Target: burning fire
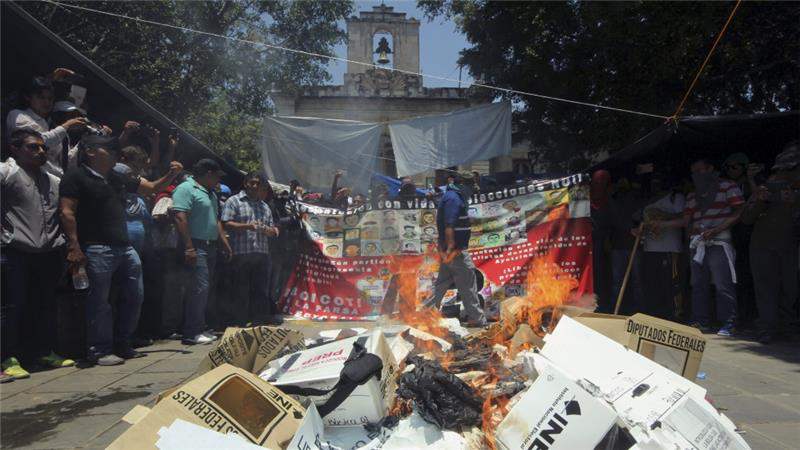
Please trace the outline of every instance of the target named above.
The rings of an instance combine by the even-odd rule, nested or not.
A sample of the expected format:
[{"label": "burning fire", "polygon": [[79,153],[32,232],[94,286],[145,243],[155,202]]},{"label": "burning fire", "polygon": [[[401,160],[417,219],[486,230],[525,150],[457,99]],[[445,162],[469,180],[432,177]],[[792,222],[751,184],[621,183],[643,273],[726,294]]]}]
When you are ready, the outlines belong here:
[{"label": "burning fire", "polygon": [[[482,406],[482,426],[487,446],[491,449],[497,449],[494,431],[509,411],[510,394],[502,387],[514,382],[513,375],[503,365],[502,358],[514,358],[514,353],[533,347],[533,341],[553,327],[561,315],[561,306],[579,301],[573,294],[578,285],[577,280],[561,270],[558,264],[550,260],[540,259],[533,262],[527,275],[525,296],[507,299],[504,303],[501,322],[493,325],[490,329],[467,338],[468,351],[472,352],[482,348],[490,354],[486,362],[485,373],[466,381],[484,400]],[[399,318],[403,323],[449,341],[451,337],[448,329],[442,325],[443,315],[436,309],[420,308],[422,302],[418,290],[420,275],[426,256],[430,258],[432,252],[429,247],[429,254],[421,256],[405,255],[394,259],[391,268],[396,277],[399,300],[398,304]],[[456,356],[453,351],[443,353],[433,341],[422,341],[419,345],[432,347],[423,349],[434,354],[445,370],[451,370],[463,362],[454,363]],[[391,415],[402,417],[411,412],[411,405],[408,401],[396,402],[390,411]],[[514,336],[527,328],[527,337],[514,341]],[[503,345],[508,351],[498,348],[490,349],[495,344]]]}]

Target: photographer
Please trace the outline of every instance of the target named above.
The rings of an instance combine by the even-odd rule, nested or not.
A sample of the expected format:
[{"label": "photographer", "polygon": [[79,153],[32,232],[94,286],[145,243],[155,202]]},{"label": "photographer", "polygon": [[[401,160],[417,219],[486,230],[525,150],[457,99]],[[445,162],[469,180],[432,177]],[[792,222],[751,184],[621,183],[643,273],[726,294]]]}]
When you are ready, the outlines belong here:
[{"label": "photographer", "polygon": [[772,169],[774,173],[769,177],[764,185],[758,187],[748,203],[742,215],[744,223],[753,224],[753,231],[750,243],[750,261],[759,316],[758,323],[759,331],[758,340],[766,345],[782,331],[779,314],[781,307],[789,309],[797,298],[798,290],[798,238],[795,227],[800,206],[799,192],[800,184],[800,149],[797,140],[785,146],[783,152],[778,155]]},{"label": "photographer", "polygon": [[55,70],[49,77],[35,77],[22,91],[25,102],[25,109],[15,109],[9,112],[6,122],[6,130],[9,135],[18,129],[28,129],[41,134],[47,148],[47,161],[44,167],[46,171],[58,177],[62,177],[66,168],[62,166],[62,155],[63,141],[68,138],[68,132],[83,130],[87,121],[83,118],[71,118],[60,123],[52,129],[48,120],[54,107],[54,88],[52,82],[61,80],[75,73],[61,68]]}]

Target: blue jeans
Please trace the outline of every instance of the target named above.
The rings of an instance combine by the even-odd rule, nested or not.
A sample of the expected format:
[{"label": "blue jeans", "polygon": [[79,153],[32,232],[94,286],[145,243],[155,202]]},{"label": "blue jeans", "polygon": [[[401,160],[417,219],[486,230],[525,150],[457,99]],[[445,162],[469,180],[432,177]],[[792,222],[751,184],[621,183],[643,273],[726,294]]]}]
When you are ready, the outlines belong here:
[{"label": "blue jeans", "polygon": [[[83,250],[88,260],[86,268],[90,284],[86,305],[87,341],[89,357],[111,354],[115,348],[125,348],[130,346],[131,337],[138,323],[143,296],[143,283],[141,263],[139,256],[132,246],[87,245]],[[121,284],[121,293],[117,307],[117,318],[115,327],[112,308],[108,300],[114,274]]]},{"label": "blue jeans", "polygon": [[[708,326],[711,322],[711,287],[712,281],[716,289],[716,319],[725,325],[733,325],[736,317],[736,287],[733,282],[728,261],[722,245],[707,246],[703,263],[699,264],[692,259],[691,264],[692,308],[692,320]],[[691,257],[693,258],[696,251],[692,250]]]},{"label": "blue jeans", "polygon": [[206,330],[205,318],[212,277],[216,260],[216,243],[193,239],[193,245],[196,250],[197,258],[195,266],[186,266],[189,275],[189,279],[184,307],[183,338],[190,339]]}]

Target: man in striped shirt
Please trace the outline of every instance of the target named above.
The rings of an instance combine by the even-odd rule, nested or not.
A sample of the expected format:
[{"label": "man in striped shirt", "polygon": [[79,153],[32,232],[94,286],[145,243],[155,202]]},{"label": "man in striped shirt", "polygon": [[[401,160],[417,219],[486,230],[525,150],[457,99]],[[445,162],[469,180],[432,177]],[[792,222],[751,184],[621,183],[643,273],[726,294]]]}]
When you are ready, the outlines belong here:
[{"label": "man in striped shirt", "polygon": [[654,227],[689,227],[691,253],[692,319],[695,325],[706,330],[711,326],[711,283],[716,287],[716,318],[723,323],[717,334],[724,336],[731,336],[736,314],[736,275],[734,266],[735,256],[730,229],[739,219],[745,202],[740,188],[733,182],[720,178],[712,162],[704,158],[698,158],[691,165],[692,178],[695,189],[687,198],[683,218],[666,221],[656,222]]}]

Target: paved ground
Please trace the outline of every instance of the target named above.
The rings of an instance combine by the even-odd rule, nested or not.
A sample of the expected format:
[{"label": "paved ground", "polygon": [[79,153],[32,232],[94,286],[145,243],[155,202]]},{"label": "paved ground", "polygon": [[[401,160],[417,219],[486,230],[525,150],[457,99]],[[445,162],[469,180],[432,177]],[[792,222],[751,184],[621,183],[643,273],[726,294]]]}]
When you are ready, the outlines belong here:
[{"label": "paved ground", "polygon": [[[70,368],[34,373],[30,379],[0,385],[0,447],[7,448],[50,449],[55,448],[104,448],[128,427],[119,419],[136,404],[152,405],[156,394],[189,378],[209,347],[189,347],[174,341],[164,341],[146,349],[148,356],[116,367]],[[800,449],[800,350],[797,342],[765,347],[743,340],[725,340],[712,336],[706,349],[701,370],[706,373],[706,379],[697,381],[707,388],[714,403],[733,419],[745,432],[744,437],[754,449]],[[327,328],[339,327],[343,324],[328,324]],[[306,332],[311,328],[299,326]]]}]

